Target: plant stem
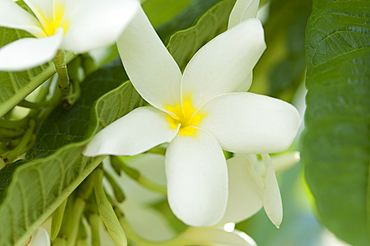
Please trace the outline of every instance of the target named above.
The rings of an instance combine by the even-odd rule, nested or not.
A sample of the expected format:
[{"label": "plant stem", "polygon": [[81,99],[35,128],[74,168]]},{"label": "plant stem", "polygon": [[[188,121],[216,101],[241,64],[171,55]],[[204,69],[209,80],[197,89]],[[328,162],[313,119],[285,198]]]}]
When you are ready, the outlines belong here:
[{"label": "plant stem", "polygon": [[138,171],[137,170],[130,167],[123,161],[118,157],[111,156],[111,160],[112,164],[116,166],[120,166],[120,167],[128,176],[136,181],[141,185],[146,188],[152,191],[165,195],[167,195],[167,188],[154,182],[144,176]]}]

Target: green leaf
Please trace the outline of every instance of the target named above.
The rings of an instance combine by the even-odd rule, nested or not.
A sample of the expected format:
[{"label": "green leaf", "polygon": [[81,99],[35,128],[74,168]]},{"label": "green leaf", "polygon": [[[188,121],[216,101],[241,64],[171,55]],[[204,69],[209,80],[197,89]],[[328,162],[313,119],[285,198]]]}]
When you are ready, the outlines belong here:
[{"label": "green leaf", "polygon": [[306,178],[315,200],[319,216],[323,223],[327,227],[340,238],[354,245],[369,245],[370,239],[370,178],[369,174],[370,162],[370,46],[370,8],[369,1],[358,0],[346,1],[321,0],[314,2],[313,11],[308,23],[307,30],[306,50],[307,54],[307,73],[306,84],[308,91],[307,95],[306,127],[302,141],[302,159],[305,165]]},{"label": "green leaf", "polygon": [[[0,71],[0,117],[4,116],[5,114],[15,106],[40,85],[55,73],[54,65],[50,64],[45,64],[45,65],[24,71],[18,72],[8,72]],[[32,37],[28,33],[24,31],[0,27],[0,48],[5,45],[16,40],[27,37]],[[71,54],[67,54],[67,63],[75,56]]]},{"label": "green leaf", "polygon": [[179,0],[175,1],[169,0],[147,0],[142,6],[147,15],[150,20],[152,25],[155,26],[159,25],[165,22],[170,20],[172,18],[182,9],[193,0]]},{"label": "green leaf", "polygon": [[202,15],[197,23],[193,26],[185,30],[180,31],[172,35],[167,46],[168,49],[182,70],[184,69],[186,65],[190,60],[199,48],[200,48],[214,37],[227,29],[229,15],[235,3],[235,0],[223,0],[216,4],[203,15]]},{"label": "green leaf", "polygon": [[304,46],[305,30],[306,23],[311,12],[311,0],[302,0],[298,1],[284,0],[271,0],[269,8],[269,15],[267,20],[264,25],[267,48],[254,70],[254,78],[250,91],[265,94],[282,99],[287,101],[291,101],[296,90],[303,80],[305,69],[305,50]]},{"label": "green leaf", "polygon": [[[121,63],[117,65],[103,68],[90,75],[83,83],[81,98],[71,110],[57,109],[52,113],[42,126],[35,145],[28,155],[27,159],[13,164],[6,168],[0,170],[0,185],[1,189],[0,198],[1,203],[0,208],[0,246],[19,246],[24,245],[31,233],[41,225],[51,214],[68,196],[96,167],[104,157],[91,158],[83,157],[81,153],[85,145],[96,132],[141,104],[142,100],[128,81],[116,89],[125,78]],[[100,98],[96,104],[93,103],[102,95],[109,90],[113,90]],[[20,166],[15,169],[12,165]]]},{"label": "green leaf", "polygon": [[201,16],[214,5],[222,0],[194,0],[189,4],[170,21],[158,26],[157,31],[162,40],[167,40],[167,38],[171,36],[174,32],[188,28],[192,26],[196,21]]}]

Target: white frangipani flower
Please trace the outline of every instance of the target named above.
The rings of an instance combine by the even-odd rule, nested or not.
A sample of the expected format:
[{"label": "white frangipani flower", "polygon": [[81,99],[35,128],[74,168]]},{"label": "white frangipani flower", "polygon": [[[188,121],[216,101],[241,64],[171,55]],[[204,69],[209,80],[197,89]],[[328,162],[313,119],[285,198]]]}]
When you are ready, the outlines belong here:
[{"label": "white frangipani flower", "polygon": [[166,154],[166,169],[169,203],[174,213],[184,222],[193,226],[208,226],[217,224],[223,216],[227,205],[228,189],[227,164],[222,149],[234,152],[255,153],[264,153],[279,152],[285,150],[293,140],[299,125],[299,116],[295,108],[286,102],[269,97],[246,92],[232,93],[250,76],[249,72],[257,62],[265,47],[263,29],[258,19],[246,20],[218,36],[201,48],[193,57],[182,74],[175,61],[162,43],[142,10],[140,10],[117,42],[121,58],[132,83],[144,99],[153,106],[139,107],[111,124],[96,135],[88,145],[83,153],[87,156],[106,155],[136,155],[164,142],[170,142]]},{"label": "white frangipani flower", "polygon": [[26,69],[40,65],[52,59],[55,55],[58,49],[81,53],[114,43],[125,27],[134,15],[140,4],[135,0],[26,0],[24,1],[34,14],[28,13],[12,0],[0,0],[0,26],[5,27],[23,30],[31,34],[36,38],[24,38],[13,42],[5,46],[0,49],[0,70],[5,70],[14,71]]},{"label": "white frangipani flower", "polygon": [[27,243],[26,246],[50,246],[50,238],[48,233],[44,228],[40,227],[33,235],[30,242]]},{"label": "white frangipani flower", "polygon": [[[224,216],[220,223],[223,224],[230,222],[240,222],[250,217],[260,210],[263,206],[266,213],[275,226],[279,227],[282,221],[283,214],[281,196],[272,161],[268,154],[262,154],[262,161],[258,161],[255,155],[239,155],[227,160],[229,175],[229,202]],[[299,161],[295,158],[295,162]]]}]

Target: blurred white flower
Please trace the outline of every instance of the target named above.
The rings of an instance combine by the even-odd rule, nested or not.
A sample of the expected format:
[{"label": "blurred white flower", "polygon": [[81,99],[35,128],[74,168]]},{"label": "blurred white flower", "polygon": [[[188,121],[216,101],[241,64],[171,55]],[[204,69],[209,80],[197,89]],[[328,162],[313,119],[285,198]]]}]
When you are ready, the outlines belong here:
[{"label": "blurred white flower", "polygon": [[33,235],[31,238],[30,242],[27,243],[26,246],[50,246],[50,238],[48,233],[44,228],[40,227]]},{"label": "blurred white flower", "polygon": [[5,46],[0,49],[0,70],[16,71],[26,69],[40,65],[52,59],[59,49],[80,53],[111,44],[115,42],[117,38],[134,15],[139,5],[136,0],[107,0],[103,1],[97,0],[26,0],[24,1],[34,14],[29,13],[12,0],[0,0],[0,26],[5,27],[23,30],[31,34],[36,38],[25,38],[17,40]]},{"label": "blurred white flower", "polygon": [[199,50],[190,61],[183,74],[155,32],[142,9],[134,18],[117,43],[123,63],[132,83],[144,99],[153,106],[139,107],[113,123],[97,134],[87,146],[84,152],[85,156],[108,155],[136,155],[164,142],[170,142],[166,154],[166,169],[169,204],[176,216],[190,226],[208,226],[217,224],[223,216],[226,208],[228,192],[227,168],[222,149],[233,152],[256,153],[282,152],[290,145],[296,134],[300,122],[297,110],[291,105],[278,99],[246,92],[233,93],[249,76],[250,72],[265,48],[263,29],[259,21],[254,18],[244,21],[213,39]]},{"label": "blurred white flower", "polygon": [[232,221],[236,223],[244,220],[250,217],[257,212],[263,207],[266,213],[272,222],[277,227],[279,227],[281,223],[283,214],[281,197],[279,188],[274,169],[274,163],[281,170],[290,166],[293,164],[298,162],[299,158],[296,152],[287,154],[279,155],[272,160],[268,154],[262,154],[262,161],[257,160],[256,155],[239,155],[227,160],[228,164],[229,180],[229,196],[228,205],[224,217],[221,221],[221,225]]}]

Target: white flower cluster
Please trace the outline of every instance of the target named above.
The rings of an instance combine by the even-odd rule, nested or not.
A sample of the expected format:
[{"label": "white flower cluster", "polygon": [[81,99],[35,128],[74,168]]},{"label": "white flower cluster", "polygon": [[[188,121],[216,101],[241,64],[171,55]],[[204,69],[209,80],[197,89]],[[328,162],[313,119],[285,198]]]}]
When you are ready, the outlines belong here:
[{"label": "white flower cluster", "polygon": [[[0,48],[0,69],[11,71],[23,70],[40,65],[52,59],[59,49],[81,53],[116,42],[125,69],[134,87],[151,106],[140,107],[114,122],[97,134],[87,146],[83,154],[87,156],[109,155],[130,156],[142,153],[162,143],[169,143],[164,160],[169,205],[176,216],[190,227],[178,239],[197,238],[201,241],[208,240],[216,245],[225,240],[240,245],[254,245],[253,241],[245,234],[229,229],[230,234],[222,228],[229,223],[236,223],[249,217],[263,207],[271,220],[278,228],[282,220],[282,208],[280,194],[273,166],[268,153],[277,153],[287,149],[296,135],[300,122],[299,114],[293,106],[283,101],[265,96],[242,91],[240,87],[247,90],[252,83],[252,71],[265,49],[264,32],[261,22],[256,18],[259,0],[238,0],[230,16],[228,30],[211,40],[196,53],[182,72],[156,33],[138,2],[133,0],[24,0],[33,13],[29,13],[11,0],[0,0],[0,26],[24,30],[32,34],[35,38],[23,38]],[[49,245],[49,238],[40,230],[34,238],[38,245]],[[223,150],[238,154],[233,158],[226,160]],[[263,161],[258,161],[255,154],[261,154]]]}]

